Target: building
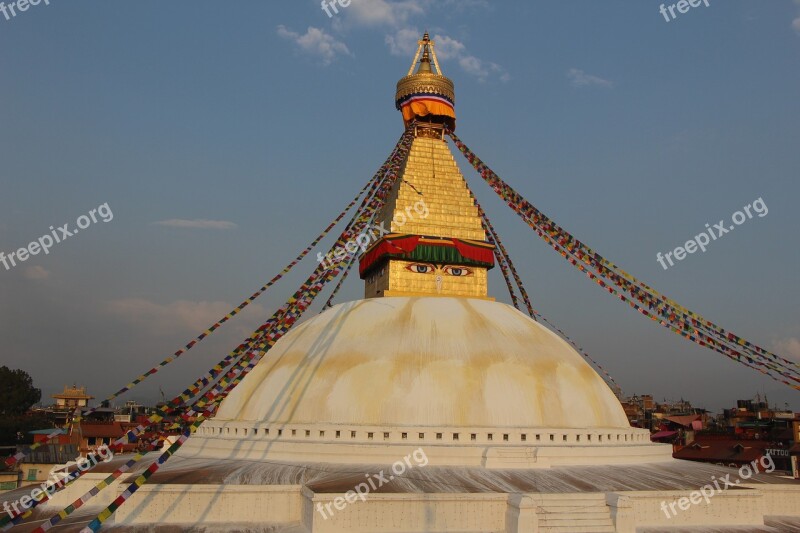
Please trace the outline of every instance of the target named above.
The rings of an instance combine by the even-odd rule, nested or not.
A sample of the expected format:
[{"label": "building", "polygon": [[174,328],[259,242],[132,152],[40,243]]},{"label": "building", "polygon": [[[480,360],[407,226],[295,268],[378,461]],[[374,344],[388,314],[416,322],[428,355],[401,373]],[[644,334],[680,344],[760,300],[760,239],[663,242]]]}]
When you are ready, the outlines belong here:
[{"label": "building", "polygon": [[[14,468],[4,471],[0,471],[0,492],[42,483],[48,479],[52,470],[57,467],[75,459],[78,455],[77,447],[72,437],[64,430],[56,430],[60,433],[53,438],[47,438],[54,433],[54,428],[49,429],[29,431],[38,447],[27,455],[23,461],[16,464]],[[22,447],[13,447],[8,450],[10,456]]]},{"label": "building", "polygon": [[[632,427],[615,393],[568,343],[515,308],[495,301],[488,288],[488,271],[494,266],[493,245],[488,239],[477,206],[446,141],[444,126],[455,127],[454,84],[440,72],[433,42],[425,34],[408,75],[399,81],[395,101],[413,138],[400,173],[375,224],[391,229],[360,257],[359,272],[364,281],[365,299],[337,305],[293,328],[223,401],[214,419],[206,421],[169,462],[118,509],[109,525],[119,530],[156,528],[304,532],[560,532],[631,533],[646,528],[749,525],[755,531],[776,516],[796,516],[800,528],[800,484],[761,474],[730,491],[714,496],[713,506],[701,502],[674,517],[665,516],[664,503],[687,498],[717,476],[731,475],[730,468],[672,459],[672,446],[650,442],[650,429]],[[97,497],[96,508],[111,503],[127,486],[118,482]],[[643,411],[655,409],[651,398],[641,401]]]},{"label": "building", "polygon": [[655,432],[671,431],[677,429],[671,427],[668,418],[673,417],[694,416],[699,415],[704,428],[708,425],[708,416],[706,410],[693,407],[690,402],[683,399],[676,401],[665,400],[660,403],[655,401],[652,395],[647,394],[640,396],[635,394],[621,399],[621,403],[628,419],[632,426],[647,428]]},{"label": "building", "polygon": [[737,407],[733,409],[726,409],[723,414],[724,423],[730,432],[748,439],[792,440],[792,424],[797,418],[795,414],[787,408],[782,410],[775,407],[770,407],[767,400],[762,401],[757,395],[756,400],[737,400]]},{"label": "building", "polygon": [[743,440],[717,435],[700,436],[695,440],[674,453],[675,458],[680,459],[704,462],[737,468],[755,461],[760,461],[768,455],[775,465],[776,471],[790,473],[791,469],[789,458],[789,446],[785,443],[770,442],[759,440]]},{"label": "building", "polygon": [[[102,445],[106,445],[110,446],[125,435],[130,430],[137,426],[135,423],[127,423],[112,421],[110,422],[82,422],[73,428],[73,434],[78,437],[80,444],[79,451],[84,455],[96,449]],[[135,442],[123,444],[114,445],[113,449],[118,452],[136,450]]]},{"label": "building", "polygon": [[72,410],[79,408],[87,407],[89,400],[94,399],[94,397],[88,394],[85,387],[78,388],[77,386],[68,387],[65,385],[63,392],[51,396],[56,400],[55,408]]},{"label": "building", "polygon": [[94,397],[88,394],[84,386],[79,387],[76,385],[69,387],[65,385],[63,392],[51,395],[57,401],[52,406],[35,409],[35,411],[45,415],[56,428],[65,428],[69,426],[78,410],[88,407],[89,403]]}]

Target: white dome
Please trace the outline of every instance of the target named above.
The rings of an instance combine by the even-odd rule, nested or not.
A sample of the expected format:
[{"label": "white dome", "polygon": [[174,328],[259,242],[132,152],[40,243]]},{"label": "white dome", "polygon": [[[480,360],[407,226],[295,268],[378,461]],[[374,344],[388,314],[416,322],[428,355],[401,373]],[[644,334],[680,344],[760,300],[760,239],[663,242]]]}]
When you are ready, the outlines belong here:
[{"label": "white dome", "polygon": [[529,428],[631,428],[619,402],[600,376],[566,342],[511,306],[487,300],[437,297],[389,297],[340,304],[298,326],[281,339],[222,404],[214,420],[252,422],[260,424],[313,424],[386,427]]}]

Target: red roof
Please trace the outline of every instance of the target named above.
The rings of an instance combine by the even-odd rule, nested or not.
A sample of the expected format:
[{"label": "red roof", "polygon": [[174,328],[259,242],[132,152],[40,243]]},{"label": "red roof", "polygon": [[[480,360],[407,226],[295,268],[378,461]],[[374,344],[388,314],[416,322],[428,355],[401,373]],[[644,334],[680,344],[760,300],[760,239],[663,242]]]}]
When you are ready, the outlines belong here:
[{"label": "red roof", "polygon": [[666,430],[668,431],[660,431],[651,435],[651,440],[655,440],[660,439],[673,437],[679,433],[676,431],[670,431]]},{"label": "red roof", "polygon": [[102,437],[117,438],[122,437],[126,432],[126,430],[120,422],[114,422],[112,423],[81,423],[79,427],[74,429],[74,432],[86,438],[104,438]]},{"label": "red roof", "polygon": [[701,415],[681,415],[679,416],[675,416],[665,417],[665,419],[669,421],[682,426],[688,429],[693,429],[693,422],[701,420]]},{"label": "red roof", "polygon": [[750,441],[722,440],[710,440],[701,442],[695,442],[675,452],[672,456],[678,459],[728,463],[748,463],[758,459],[765,455],[765,447],[767,443]]}]

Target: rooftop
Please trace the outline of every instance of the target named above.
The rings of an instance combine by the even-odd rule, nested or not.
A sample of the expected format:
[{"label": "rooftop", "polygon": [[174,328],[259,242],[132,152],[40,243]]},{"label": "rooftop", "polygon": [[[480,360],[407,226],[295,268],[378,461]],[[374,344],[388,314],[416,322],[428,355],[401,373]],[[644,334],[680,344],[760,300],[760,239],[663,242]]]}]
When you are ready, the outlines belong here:
[{"label": "rooftop", "polygon": [[53,398],[60,399],[94,399],[94,396],[88,395],[85,386],[79,387],[75,386],[69,387],[65,385],[64,387],[64,391],[58,394],[51,395]]}]

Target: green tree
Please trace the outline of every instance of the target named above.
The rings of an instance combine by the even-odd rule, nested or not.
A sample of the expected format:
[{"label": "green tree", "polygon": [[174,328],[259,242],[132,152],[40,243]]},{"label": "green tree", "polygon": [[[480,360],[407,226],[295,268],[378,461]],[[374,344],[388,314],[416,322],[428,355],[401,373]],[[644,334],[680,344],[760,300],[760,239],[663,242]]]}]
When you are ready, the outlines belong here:
[{"label": "green tree", "polygon": [[[29,432],[35,430],[48,429],[54,426],[43,413],[27,413],[22,415],[13,415],[0,417],[0,446],[13,446],[23,444],[31,444],[33,441],[33,437]],[[4,453],[0,452],[0,465],[2,464],[2,460]]]},{"label": "green tree", "polygon": [[32,438],[28,431],[46,428],[51,426],[46,416],[40,413],[32,413],[28,410],[41,399],[41,390],[33,386],[32,378],[23,370],[12,370],[3,365],[0,369],[0,446],[11,446],[21,444],[30,444]]},{"label": "green tree", "polygon": [[28,373],[20,369],[12,370],[3,365],[0,369],[0,416],[4,417],[21,415],[25,413],[35,404],[41,400],[41,390],[33,386],[33,381]]}]

